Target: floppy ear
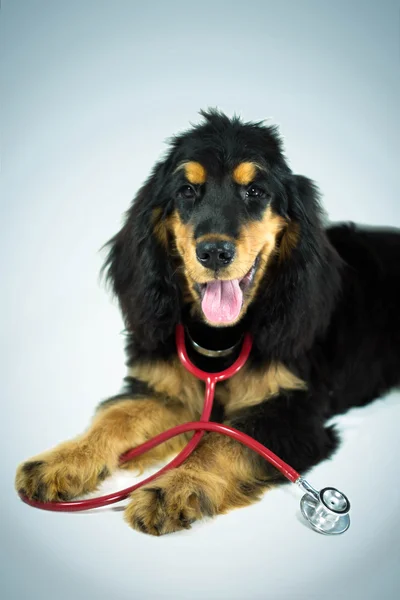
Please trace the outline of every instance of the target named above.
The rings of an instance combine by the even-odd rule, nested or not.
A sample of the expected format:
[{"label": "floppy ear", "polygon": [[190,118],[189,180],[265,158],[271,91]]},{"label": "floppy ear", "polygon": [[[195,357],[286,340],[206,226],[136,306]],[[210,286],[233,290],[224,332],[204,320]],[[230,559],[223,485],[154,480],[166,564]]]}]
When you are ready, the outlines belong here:
[{"label": "floppy ear", "polygon": [[135,344],[143,349],[152,350],[171,336],[180,317],[180,298],[178,287],[173,280],[173,268],[168,255],[167,235],[163,222],[165,217],[167,206],[163,205],[161,180],[163,167],[159,165],[137,195],[126,215],[125,223],[117,235],[108,242],[109,253],[103,268],[119,301],[128,332],[134,334]]},{"label": "floppy ear", "polygon": [[296,233],[292,240],[285,240],[290,246],[290,251],[285,252],[284,259],[273,264],[269,272],[269,281],[256,299],[257,305],[256,312],[260,317],[254,325],[259,344],[273,356],[282,359],[299,355],[309,348],[317,335],[325,329],[330,319],[340,287],[340,272],[341,261],[337,253],[330,243],[326,234],[323,219],[324,214],[320,206],[318,190],[311,180],[302,176],[290,174],[285,183],[284,199],[286,212]]},{"label": "floppy ear", "polygon": [[314,237],[324,230],[324,222],[325,214],[320,202],[320,193],[318,188],[312,180],[302,175],[291,174],[285,186],[286,190],[288,205],[288,212],[290,217],[295,220],[302,223],[303,227],[307,229],[307,233],[311,233]]}]

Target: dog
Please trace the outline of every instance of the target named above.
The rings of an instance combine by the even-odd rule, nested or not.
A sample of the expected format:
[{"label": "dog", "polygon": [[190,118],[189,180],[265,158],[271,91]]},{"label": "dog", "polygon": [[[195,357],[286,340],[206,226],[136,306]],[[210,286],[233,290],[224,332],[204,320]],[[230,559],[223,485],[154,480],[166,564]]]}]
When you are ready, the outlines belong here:
[{"label": "dog", "polygon": [[[230,366],[239,354],[244,334],[250,332],[254,344],[247,364],[229,380],[217,384],[212,420],[226,423],[263,443],[302,474],[336,452],[340,438],[328,419],[353,407],[362,406],[400,385],[400,231],[360,227],[350,223],[327,226],[316,185],[308,178],[293,173],[287,164],[277,129],[264,123],[248,123],[215,110],[202,111],[202,123],[172,138],[166,157],[156,164],[128,211],[122,228],[109,243],[104,271],[120,304],[126,326],[128,372],[121,394],[101,402],[86,433],[20,465],[16,478],[16,489],[27,497],[43,501],[69,500],[93,490],[117,468],[120,454],[171,427],[200,418],[205,384],[184,370],[177,357],[174,334],[177,324],[183,323],[190,358],[201,369],[215,373]],[[259,456],[236,441],[215,433],[206,433],[194,453],[182,465],[161,475],[155,482],[133,492],[125,511],[125,520],[136,530],[157,536],[191,527],[192,522],[253,503],[268,489],[283,482],[283,476]],[[123,466],[143,470],[181,450],[191,435],[184,433]]]}]

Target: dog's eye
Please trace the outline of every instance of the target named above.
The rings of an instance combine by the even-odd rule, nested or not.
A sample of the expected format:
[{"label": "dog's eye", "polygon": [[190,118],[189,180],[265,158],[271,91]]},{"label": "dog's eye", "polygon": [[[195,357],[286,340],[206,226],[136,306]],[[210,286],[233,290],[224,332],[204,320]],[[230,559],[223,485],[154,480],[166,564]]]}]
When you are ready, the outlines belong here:
[{"label": "dog's eye", "polygon": [[186,199],[191,199],[195,198],[196,194],[196,193],[192,186],[188,185],[183,185],[180,189],[178,193],[179,196]]},{"label": "dog's eye", "polygon": [[246,197],[249,198],[265,198],[266,196],[266,192],[261,188],[255,185],[251,185],[246,191]]}]

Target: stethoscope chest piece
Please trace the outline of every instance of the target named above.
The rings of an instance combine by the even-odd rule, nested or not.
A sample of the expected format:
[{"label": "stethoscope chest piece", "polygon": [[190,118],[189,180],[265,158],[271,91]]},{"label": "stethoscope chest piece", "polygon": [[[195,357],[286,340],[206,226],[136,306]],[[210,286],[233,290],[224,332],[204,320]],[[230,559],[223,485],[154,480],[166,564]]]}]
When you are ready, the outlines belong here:
[{"label": "stethoscope chest piece", "polygon": [[301,512],[312,528],[320,533],[328,535],[337,535],[345,532],[350,527],[350,516],[349,518],[350,503],[347,497],[341,492],[335,488],[329,487],[325,488],[318,492],[309,486],[300,503]]}]

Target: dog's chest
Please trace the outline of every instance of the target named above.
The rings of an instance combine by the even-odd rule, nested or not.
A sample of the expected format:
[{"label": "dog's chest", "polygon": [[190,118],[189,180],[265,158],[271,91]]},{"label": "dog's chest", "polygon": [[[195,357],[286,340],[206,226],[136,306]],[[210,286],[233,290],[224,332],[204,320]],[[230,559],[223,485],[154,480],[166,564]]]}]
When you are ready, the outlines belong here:
[{"label": "dog's chest", "polygon": [[[215,398],[223,407],[226,418],[243,408],[256,405],[278,394],[281,389],[291,390],[305,388],[305,384],[282,364],[278,363],[272,363],[258,369],[246,365],[238,373],[228,380],[217,384]],[[186,405],[193,412],[193,419],[201,414],[204,402],[205,384],[186,370],[177,359],[170,361],[162,361],[154,363],[142,363],[129,368],[129,375],[147,383],[157,394],[169,398],[173,398]]]},{"label": "dog's chest", "polygon": [[265,401],[278,394],[281,389],[303,389],[305,386],[304,382],[291,373],[283,364],[277,363],[272,363],[262,368],[255,370],[246,366],[230,379],[217,385],[216,392],[216,398],[223,405],[225,413],[227,417],[243,408],[253,406]]}]

